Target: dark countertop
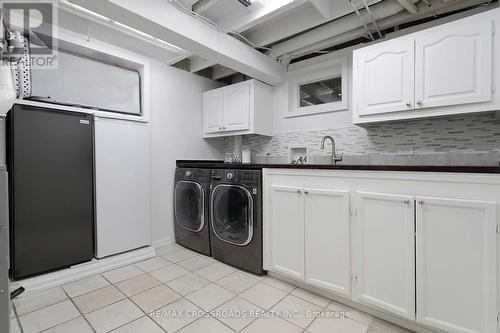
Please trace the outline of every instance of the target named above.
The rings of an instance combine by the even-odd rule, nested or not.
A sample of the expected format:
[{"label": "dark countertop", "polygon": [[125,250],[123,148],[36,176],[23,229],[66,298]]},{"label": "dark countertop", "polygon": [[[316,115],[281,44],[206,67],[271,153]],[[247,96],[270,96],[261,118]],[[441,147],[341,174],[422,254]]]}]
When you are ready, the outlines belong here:
[{"label": "dark countertop", "polygon": [[307,164],[303,165],[293,164],[252,164],[230,163],[224,163],[223,161],[211,160],[176,160],[177,167],[188,168],[226,169],[258,170],[266,168],[299,169],[341,170],[354,170],[377,171],[406,171],[429,172],[473,173],[500,173],[500,166],[446,166],[402,165],[349,165]]}]

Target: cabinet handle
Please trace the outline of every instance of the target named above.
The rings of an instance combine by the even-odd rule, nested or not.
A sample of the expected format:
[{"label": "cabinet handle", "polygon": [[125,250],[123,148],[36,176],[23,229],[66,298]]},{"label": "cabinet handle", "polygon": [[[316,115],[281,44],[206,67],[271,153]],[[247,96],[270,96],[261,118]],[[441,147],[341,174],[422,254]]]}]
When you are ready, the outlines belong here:
[{"label": "cabinet handle", "polygon": [[310,193],[307,191],[304,192],[306,195]]},{"label": "cabinet handle", "polygon": [[419,99],[416,103],[418,104],[416,105],[421,105],[424,103],[420,100]]},{"label": "cabinet handle", "polygon": [[221,128],[224,130],[227,128],[224,126]]},{"label": "cabinet handle", "polygon": [[418,202],[421,206],[422,205],[425,203],[423,200],[419,200]]},{"label": "cabinet handle", "polygon": [[410,200],[404,200],[405,205],[406,204],[410,204]]},{"label": "cabinet handle", "polygon": [[301,192],[301,190],[297,190],[297,193],[300,194]]},{"label": "cabinet handle", "polygon": [[411,107],[411,103],[412,102],[408,101],[406,102],[406,106]]}]

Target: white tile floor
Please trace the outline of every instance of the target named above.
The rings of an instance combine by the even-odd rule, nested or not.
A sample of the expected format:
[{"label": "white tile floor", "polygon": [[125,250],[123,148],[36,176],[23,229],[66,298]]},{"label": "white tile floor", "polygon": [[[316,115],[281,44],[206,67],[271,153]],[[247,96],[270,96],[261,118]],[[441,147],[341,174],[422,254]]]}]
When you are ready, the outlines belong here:
[{"label": "white tile floor", "polygon": [[[77,281],[63,286],[40,292],[24,294],[14,301],[11,317],[11,333],[68,333],[157,333],[171,332],[192,333],[259,332],[359,333],[403,333],[408,331],[363,313],[273,278],[256,276],[218,262],[213,259],[172,244],[159,249],[157,257]],[[350,317],[339,318],[342,314]]]}]

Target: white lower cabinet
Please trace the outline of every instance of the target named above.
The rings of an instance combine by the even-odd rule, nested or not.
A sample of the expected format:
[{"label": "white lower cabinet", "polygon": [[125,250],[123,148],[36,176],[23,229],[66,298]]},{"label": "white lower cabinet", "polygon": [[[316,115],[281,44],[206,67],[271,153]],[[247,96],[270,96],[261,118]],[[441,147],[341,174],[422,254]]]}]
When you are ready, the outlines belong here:
[{"label": "white lower cabinet", "polygon": [[492,202],[446,199],[440,198],[418,197],[416,217],[417,239],[416,245],[417,271],[417,321],[447,331],[464,333],[497,331],[497,286],[496,272],[497,266],[496,203]]},{"label": "white lower cabinet", "polygon": [[332,291],[342,295],[350,296],[350,217],[349,213],[350,203],[350,191],[322,189],[307,188],[304,190],[305,196],[305,278],[306,283]]},{"label": "white lower cabinet", "polygon": [[349,206],[349,192],[340,190],[305,188],[301,186],[294,186],[272,185],[270,189],[270,215],[273,222],[270,226],[270,247],[271,257],[269,261],[271,270],[308,283],[315,286],[344,295],[350,295],[350,229]]},{"label": "white lower cabinet", "polygon": [[272,270],[292,277],[300,280],[304,280],[304,196],[301,187],[277,186],[271,186],[271,218],[273,222],[271,226],[271,237],[270,241],[272,254],[270,262]]},{"label": "white lower cabinet", "polygon": [[355,198],[356,202],[357,217],[353,220],[353,271],[355,275],[353,287],[353,296],[357,301],[378,307],[409,319],[415,319],[415,262],[414,239],[414,201],[412,196],[361,192],[356,192]]},{"label": "white lower cabinet", "polygon": [[320,171],[264,169],[264,261],[267,269],[329,293],[350,299],[356,303],[405,319],[416,331],[420,327],[455,333],[497,333],[498,296],[498,238],[497,227],[500,223],[497,211],[500,200],[500,175],[417,173]]}]

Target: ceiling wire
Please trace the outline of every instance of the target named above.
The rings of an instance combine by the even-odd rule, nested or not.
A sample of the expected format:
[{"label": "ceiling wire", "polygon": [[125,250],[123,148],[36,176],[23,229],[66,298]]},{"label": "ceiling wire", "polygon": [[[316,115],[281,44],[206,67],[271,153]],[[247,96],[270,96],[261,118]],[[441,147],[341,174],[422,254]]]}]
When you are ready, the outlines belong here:
[{"label": "ceiling wire", "polygon": [[270,51],[271,49],[267,47],[257,45],[252,42],[241,34],[233,31],[229,31],[218,25],[218,24],[204,16],[188,8],[187,8],[176,0],[169,0],[175,7],[209,24],[214,27],[218,30],[224,33],[238,38],[242,40],[252,47],[256,49],[261,49],[265,50]]}]

